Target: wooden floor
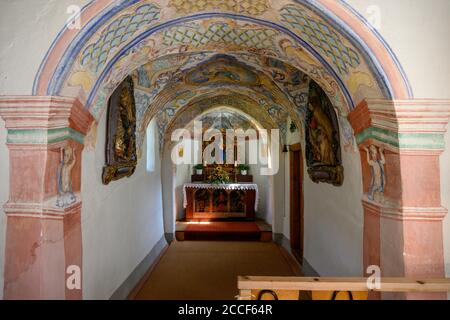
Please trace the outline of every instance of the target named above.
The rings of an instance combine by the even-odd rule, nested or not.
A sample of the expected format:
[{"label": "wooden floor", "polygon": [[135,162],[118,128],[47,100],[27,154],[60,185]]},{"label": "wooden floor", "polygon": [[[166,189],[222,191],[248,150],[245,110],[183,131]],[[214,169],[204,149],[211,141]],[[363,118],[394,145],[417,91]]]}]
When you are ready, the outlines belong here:
[{"label": "wooden floor", "polygon": [[131,298],[142,300],[204,300],[234,300],[238,293],[237,286],[237,279],[238,275],[269,276],[301,276],[298,265],[288,253],[277,245],[271,242],[236,242],[228,241],[224,242],[218,241],[209,242],[201,241],[174,241],[162,257],[145,281]]}]

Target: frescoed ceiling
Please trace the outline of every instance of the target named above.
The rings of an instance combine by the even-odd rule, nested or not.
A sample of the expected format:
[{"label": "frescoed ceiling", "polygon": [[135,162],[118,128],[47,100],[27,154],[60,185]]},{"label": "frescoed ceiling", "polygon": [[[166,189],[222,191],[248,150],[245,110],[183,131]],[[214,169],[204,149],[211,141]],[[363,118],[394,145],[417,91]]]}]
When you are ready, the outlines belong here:
[{"label": "frescoed ceiling", "polygon": [[102,114],[105,102],[113,90],[127,74],[143,65],[174,53],[235,53],[258,56],[260,60],[274,58],[286,62],[300,70],[324,88],[335,105],[348,112],[364,97],[380,98],[393,96],[393,91],[373,54],[333,19],[328,19],[327,12],[318,2],[285,0],[274,1],[264,0],[215,0],[211,1],[195,0],[149,0],[133,1],[111,0],[111,5],[84,26],[73,41],[73,45],[65,52],[48,84],[41,84],[37,79],[35,91],[39,91],[41,86],[47,86],[46,94],[75,95],[88,106],[97,118]]},{"label": "frescoed ceiling", "polygon": [[[137,108],[138,134],[138,145],[141,145],[147,124],[152,117],[156,116],[161,139],[165,136],[165,132],[173,118],[181,111],[185,111],[187,105],[192,108],[195,104],[190,101],[204,101],[201,105],[211,107],[221,104],[242,109],[251,104],[253,109],[259,110],[258,119],[264,114],[271,118],[271,122],[285,130],[286,120],[289,115],[300,123],[306,104],[306,96],[309,82],[309,78],[296,69],[283,64],[273,59],[266,59],[267,68],[263,71],[258,70],[248,63],[234,56],[220,54],[216,55],[200,54],[202,55],[189,55],[188,57],[171,55],[168,60],[158,60],[154,63],[142,66],[133,73],[135,83]],[[267,119],[261,119],[262,123],[267,123]],[[161,140],[161,149],[165,141]]]},{"label": "frescoed ceiling", "polygon": [[[309,83],[314,80],[324,90],[337,112],[344,143],[351,144],[354,138],[346,116],[362,98],[386,98],[410,94],[406,78],[394,57],[388,61],[389,67],[382,67],[377,52],[369,48],[359,36],[349,31],[348,23],[355,20],[350,16],[344,23],[327,11],[343,9],[341,4],[329,4],[324,0],[311,1],[277,0],[138,0],[134,1],[106,0],[102,11],[83,21],[83,27],[71,35],[57,40],[45,59],[37,75],[33,92],[50,95],[75,96],[87,107],[97,120],[103,115],[110,95],[126,76],[132,74],[136,87],[135,97],[137,102],[138,140],[142,141],[145,126],[151,118],[156,116],[161,137],[165,137],[174,120],[188,106],[193,107],[192,101],[224,99],[231,102],[236,94],[256,102],[251,109],[261,110],[259,117],[267,116],[279,127],[288,116],[300,125],[305,116]],[[64,52],[58,52],[59,42],[69,41]],[[87,15],[91,9],[88,5],[85,9]],[[166,138],[161,138],[162,147]]]},{"label": "frescoed ceiling", "polygon": [[237,109],[235,109],[228,107],[219,107],[208,111],[204,113],[197,117],[188,124],[183,127],[192,132],[194,131],[194,121],[199,121],[202,125],[202,132],[205,132],[209,130],[219,130],[219,131],[231,129],[232,130],[237,130],[241,129],[245,131],[251,129],[258,130],[259,128],[257,121],[253,120],[251,117]]},{"label": "frescoed ceiling", "polygon": [[[101,114],[105,100],[111,92],[131,70],[135,70],[148,61],[150,56],[161,57],[174,53],[187,52],[195,53],[216,52],[237,53],[242,57],[258,65],[260,69],[265,69],[275,57],[278,61],[288,62],[309,76],[324,87],[336,105],[347,113],[349,106],[353,104],[349,93],[342,90],[339,83],[330,71],[323,67],[314,57],[308,56],[307,52],[294,45],[294,40],[287,37],[283,37],[279,39],[279,35],[271,31],[271,29],[263,30],[260,26],[231,20],[225,22],[221,19],[213,19],[207,22],[190,22],[181,26],[176,30],[168,29],[165,33],[160,32],[153,37],[145,39],[136,50],[128,51],[108,72],[99,74],[103,79],[86,98],[88,104],[92,106],[93,115]],[[74,73],[73,78],[67,80],[67,94],[73,93],[74,87],[80,87],[81,83],[88,84],[93,82],[86,78],[86,71]],[[97,69],[98,65],[94,65],[91,70]],[[359,79],[364,80],[364,76],[360,74]],[[366,83],[358,80],[359,84]],[[243,29],[239,32],[241,24]],[[377,92],[374,96],[380,96]]]},{"label": "frescoed ceiling", "polygon": [[[263,57],[247,54],[218,54],[210,53],[202,53],[174,54],[161,58],[139,67],[132,73],[135,83],[135,97],[137,104],[137,143],[140,148],[145,136],[145,129],[151,118],[156,117],[160,136],[160,151],[164,150],[164,145],[168,142],[167,131],[179,112],[185,112],[186,106],[192,108],[195,104],[191,101],[204,101],[201,105],[208,107],[216,107],[221,103],[225,106],[233,106],[239,109],[252,109],[244,106],[250,105],[260,113],[254,117],[263,123],[270,123],[265,119],[259,119],[266,114],[271,120],[270,128],[281,128],[281,138],[286,137],[286,119],[289,117],[297,123],[297,127],[302,128],[305,115],[310,78],[299,70],[284,62],[272,57]],[[336,108],[337,115],[344,115],[339,118],[342,123],[344,140],[348,144],[353,143],[352,131],[345,117],[345,110]],[[240,96],[240,101],[235,98]],[[191,119],[185,119],[185,123]]]},{"label": "frescoed ceiling", "polygon": [[255,120],[258,124],[258,128],[273,129],[280,129],[280,138],[284,141],[286,137],[286,122],[288,115],[283,108],[277,106],[261,105],[256,101],[244,95],[237,93],[231,94],[228,92],[221,95],[214,95],[210,94],[203,95],[194,99],[180,110],[174,118],[164,128],[164,122],[161,122],[161,118],[157,117],[158,126],[161,130],[160,133],[164,138],[161,147],[162,151],[165,145],[170,145],[171,139],[171,134],[175,129],[186,128],[187,124],[207,113],[212,110],[223,109],[232,110]]}]

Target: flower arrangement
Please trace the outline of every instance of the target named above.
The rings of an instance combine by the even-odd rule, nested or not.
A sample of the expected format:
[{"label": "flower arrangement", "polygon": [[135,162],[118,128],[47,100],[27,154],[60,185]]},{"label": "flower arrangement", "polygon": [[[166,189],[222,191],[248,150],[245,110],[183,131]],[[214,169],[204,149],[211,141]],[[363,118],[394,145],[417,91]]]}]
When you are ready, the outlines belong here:
[{"label": "flower arrangement", "polygon": [[209,183],[218,184],[223,184],[230,183],[230,177],[228,173],[224,168],[220,166],[216,166],[213,171],[208,177],[208,181]]}]

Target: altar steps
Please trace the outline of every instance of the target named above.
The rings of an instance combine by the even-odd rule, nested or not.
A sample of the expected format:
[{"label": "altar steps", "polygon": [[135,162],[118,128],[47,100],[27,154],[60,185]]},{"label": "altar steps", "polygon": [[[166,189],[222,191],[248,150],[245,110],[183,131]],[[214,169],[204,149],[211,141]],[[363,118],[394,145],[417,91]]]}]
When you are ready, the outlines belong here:
[{"label": "altar steps", "polygon": [[176,232],[175,236],[178,241],[255,241],[268,242],[272,241],[272,231],[269,225],[260,221],[222,221],[202,222],[176,222]]}]

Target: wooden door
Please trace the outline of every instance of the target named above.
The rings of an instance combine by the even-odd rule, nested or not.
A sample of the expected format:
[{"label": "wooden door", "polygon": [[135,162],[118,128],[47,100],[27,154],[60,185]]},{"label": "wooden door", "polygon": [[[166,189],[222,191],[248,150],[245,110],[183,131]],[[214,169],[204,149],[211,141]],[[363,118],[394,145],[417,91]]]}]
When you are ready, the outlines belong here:
[{"label": "wooden door", "polygon": [[304,229],[303,196],[303,158],[300,144],[290,146],[290,241],[292,253],[301,264],[303,263]]}]

